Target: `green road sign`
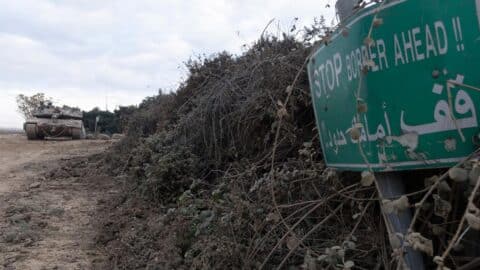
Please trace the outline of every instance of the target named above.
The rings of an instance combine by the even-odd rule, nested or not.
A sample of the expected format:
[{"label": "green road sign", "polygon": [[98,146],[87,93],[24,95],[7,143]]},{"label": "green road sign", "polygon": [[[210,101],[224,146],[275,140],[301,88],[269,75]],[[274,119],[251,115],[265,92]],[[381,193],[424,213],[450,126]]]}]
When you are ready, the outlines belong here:
[{"label": "green road sign", "polygon": [[477,149],[480,114],[480,91],[475,88],[480,87],[480,0],[392,0],[363,10],[348,20],[331,37],[327,45],[320,47],[310,58],[308,69],[312,97],[325,160],[328,166],[344,170],[364,170],[370,168],[376,171],[446,167],[456,163]]}]

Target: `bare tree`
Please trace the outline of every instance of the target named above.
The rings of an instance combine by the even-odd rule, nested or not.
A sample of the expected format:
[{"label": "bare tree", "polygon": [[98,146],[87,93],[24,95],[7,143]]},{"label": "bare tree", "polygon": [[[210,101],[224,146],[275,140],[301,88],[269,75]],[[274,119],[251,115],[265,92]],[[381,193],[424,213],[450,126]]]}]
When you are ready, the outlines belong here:
[{"label": "bare tree", "polygon": [[47,102],[47,98],[46,98],[44,93],[38,93],[31,96],[28,96],[21,94],[16,97],[17,104],[18,110],[21,113],[25,119],[31,118],[33,116],[33,112],[41,106],[41,104]]}]

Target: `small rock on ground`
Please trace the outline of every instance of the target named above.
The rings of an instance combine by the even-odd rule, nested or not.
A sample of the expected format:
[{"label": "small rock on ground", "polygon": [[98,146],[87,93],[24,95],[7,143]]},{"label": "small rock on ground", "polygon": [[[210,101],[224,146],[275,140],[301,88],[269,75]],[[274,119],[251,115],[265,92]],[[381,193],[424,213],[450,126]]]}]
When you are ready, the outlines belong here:
[{"label": "small rock on ground", "polygon": [[35,182],[29,185],[30,190],[31,189],[38,188],[42,185],[41,184],[40,182]]}]

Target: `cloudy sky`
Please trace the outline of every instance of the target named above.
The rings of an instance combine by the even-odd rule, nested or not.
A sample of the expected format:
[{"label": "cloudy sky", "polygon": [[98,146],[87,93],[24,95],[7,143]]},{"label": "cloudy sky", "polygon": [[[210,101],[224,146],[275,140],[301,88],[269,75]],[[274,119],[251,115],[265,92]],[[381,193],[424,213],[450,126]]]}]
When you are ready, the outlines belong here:
[{"label": "cloudy sky", "polygon": [[207,55],[224,50],[237,54],[242,52],[242,45],[248,44],[257,39],[270,19],[277,19],[269,28],[269,32],[274,34],[291,26],[293,18],[298,17],[300,25],[312,23],[314,17],[325,16],[333,19],[333,8],[326,8],[327,3],[333,6],[333,0],[168,0],[0,0],[0,127],[20,127],[23,120],[16,111],[15,96],[21,93],[28,95],[43,91],[56,102],[80,107],[85,110],[95,107],[114,109],[118,105],[138,104],[145,96],[153,95],[161,88],[171,92],[186,74],[182,64],[192,56]]}]

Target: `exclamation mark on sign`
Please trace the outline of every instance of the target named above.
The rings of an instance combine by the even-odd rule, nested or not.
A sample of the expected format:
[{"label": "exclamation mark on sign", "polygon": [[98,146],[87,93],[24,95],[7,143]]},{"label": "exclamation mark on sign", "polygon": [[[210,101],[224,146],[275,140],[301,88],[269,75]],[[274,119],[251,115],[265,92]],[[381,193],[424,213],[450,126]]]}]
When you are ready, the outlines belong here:
[{"label": "exclamation mark on sign", "polygon": [[452,22],[455,36],[455,39],[457,43],[457,45],[456,47],[458,52],[466,50],[465,49],[465,47],[463,43],[463,36],[461,24],[459,16],[454,18],[452,18]]},{"label": "exclamation mark on sign", "polygon": [[480,0],[476,0],[476,4],[477,18],[479,22],[479,26],[480,24]]}]

